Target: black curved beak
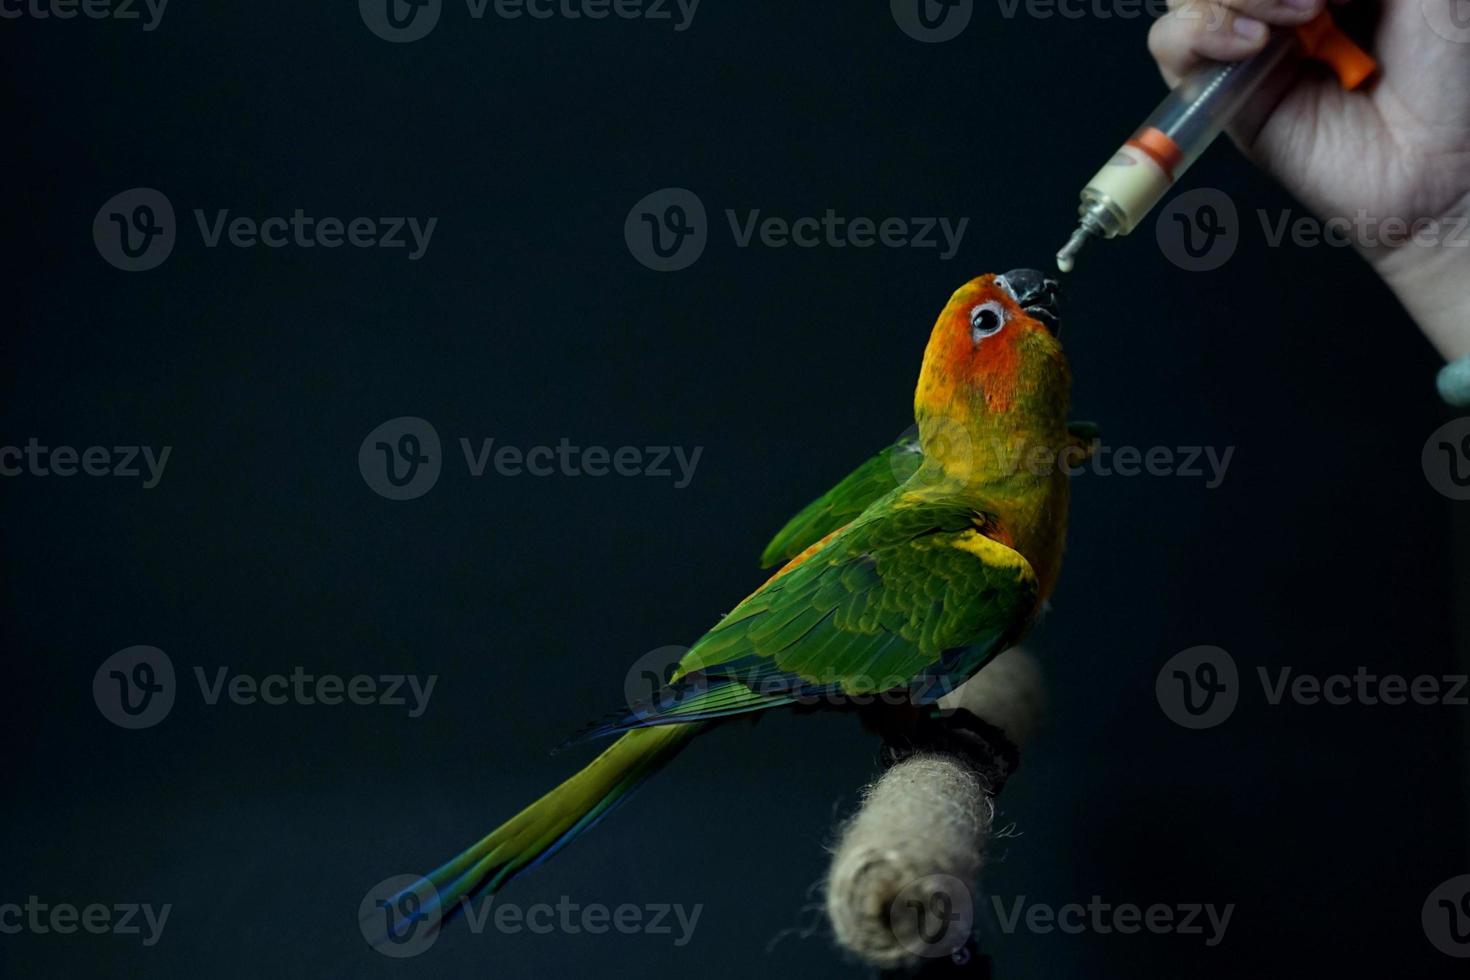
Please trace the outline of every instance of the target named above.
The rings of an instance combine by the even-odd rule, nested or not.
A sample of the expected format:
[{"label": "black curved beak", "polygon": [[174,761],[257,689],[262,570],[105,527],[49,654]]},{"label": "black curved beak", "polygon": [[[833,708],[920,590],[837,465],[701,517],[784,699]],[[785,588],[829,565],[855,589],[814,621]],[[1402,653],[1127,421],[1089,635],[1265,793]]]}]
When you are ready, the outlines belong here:
[{"label": "black curved beak", "polygon": [[1060,320],[1059,315],[1060,286],[1058,282],[1033,269],[1016,269],[997,277],[1028,315],[1040,322],[1055,336],[1059,333]]}]

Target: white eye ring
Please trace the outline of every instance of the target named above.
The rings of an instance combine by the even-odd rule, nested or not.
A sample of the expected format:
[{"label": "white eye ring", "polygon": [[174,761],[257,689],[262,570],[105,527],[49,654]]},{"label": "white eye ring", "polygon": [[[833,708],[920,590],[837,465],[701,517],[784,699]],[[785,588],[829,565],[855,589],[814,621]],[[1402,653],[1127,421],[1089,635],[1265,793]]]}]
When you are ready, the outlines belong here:
[{"label": "white eye ring", "polygon": [[970,318],[972,329],[972,340],[977,344],[983,339],[999,332],[1008,320],[1008,313],[999,301],[991,300],[972,308]]}]

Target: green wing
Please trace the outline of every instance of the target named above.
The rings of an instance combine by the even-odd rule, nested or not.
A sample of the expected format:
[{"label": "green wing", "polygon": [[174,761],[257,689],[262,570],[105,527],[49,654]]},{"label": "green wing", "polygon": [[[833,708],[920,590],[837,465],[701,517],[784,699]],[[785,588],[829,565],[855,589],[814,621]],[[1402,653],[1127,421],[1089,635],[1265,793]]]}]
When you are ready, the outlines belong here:
[{"label": "green wing", "polygon": [[923,501],[914,493],[895,490],[806,559],[781,571],[721,620],[684,657],[665,691],[652,701],[587,731],[589,737],[651,725],[704,720],[777,706],[824,695],[862,695],[905,688],[914,702],[930,702],[974,673],[988,659],[1017,640],[1038,610],[1036,575],[1023,556],[985,534],[993,520],[960,503]]},{"label": "green wing", "polygon": [[762,556],[762,568],[788,561],[828,535],[855,519],[869,506],[904,482],[919,468],[922,458],[917,435],[910,435],[902,438],[865,462],[825,494],[807,506],[789,521],[767,546]]},{"label": "green wing", "polygon": [[683,658],[666,688],[652,699],[584,730],[581,739],[653,725],[699,721],[774,707],[824,695],[860,695],[905,688],[914,702],[928,703],[969,677],[991,657],[1018,640],[1039,609],[1039,589],[1033,569],[1022,555],[986,534],[994,529],[994,519],[959,502],[923,500],[917,492],[898,490],[876,503],[812,554],[780,571],[706,633]]},{"label": "green wing", "polygon": [[[825,537],[855,519],[874,502],[906,481],[917,471],[923,460],[917,434],[908,434],[866,461],[830,490],[795,515],[768,544],[761,557],[762,566],[767,568],[788,561]],[[1069,435],[1090,454],[1099,437],[1098,425],[1090,422],[1076,421],[1068,424]]]}]

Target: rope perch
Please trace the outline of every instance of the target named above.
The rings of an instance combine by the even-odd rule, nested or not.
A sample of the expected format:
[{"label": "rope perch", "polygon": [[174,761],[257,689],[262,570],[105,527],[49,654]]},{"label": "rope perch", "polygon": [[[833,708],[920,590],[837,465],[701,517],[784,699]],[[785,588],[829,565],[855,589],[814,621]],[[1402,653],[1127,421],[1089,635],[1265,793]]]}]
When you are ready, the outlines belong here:
[{"label": "rope perch", "polygon": [[973,886],[979,874],[994,815],[994,799],[1019,761],[1017,747],[1029,740],[1041,719],[1044,696],[1040,671],[1029,655],[1018,648],[1003,653],[939,704],[944,718],[912,718],[907,728],[883,732],[894,764],[866,791],[858,812],[840,829],[827,880],[827,911],[838,945],[875,967],[885,970],[912,970],[942,957],[963,962],[974,926]]}]

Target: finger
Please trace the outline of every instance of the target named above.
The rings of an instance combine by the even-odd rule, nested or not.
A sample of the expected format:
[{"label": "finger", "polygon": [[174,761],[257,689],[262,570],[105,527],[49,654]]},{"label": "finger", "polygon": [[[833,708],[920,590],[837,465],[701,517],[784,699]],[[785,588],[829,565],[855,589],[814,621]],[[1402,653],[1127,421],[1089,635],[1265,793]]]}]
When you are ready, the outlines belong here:
[{"label": "finger", "polygon": [[1149,32],[1148,47],[1170,87],[1202,61],[1239,61],[1257,52],[1266,44],[1269,28],[1264,21],[1226,7],[1214,0],[1192,0],[1170,12],[1154,23]]},{"label": "finger", "polygon": [[[1327,0],[1255,0],[1220,0],[1220,5],[1271,24],[1282,25],[1294,25],[1303,23],[1316,16],[1326,4]],[[1167,9],[1177,10],[1189,5],[1192,0],[1167,0]],[[1344,4],[1348,0],[1333,0]]]},{"label": "finger", "polygon": [[1317,16],[1329,0],[1166,0],[1170,13],[1155,24],[1150,36],[1150,45],[1167,81],[1172,86],[1182,74],[1204,59],[1237,60],[1255,52],[1260,31],[1255,23],[1285,27],[1301,25]]}]

